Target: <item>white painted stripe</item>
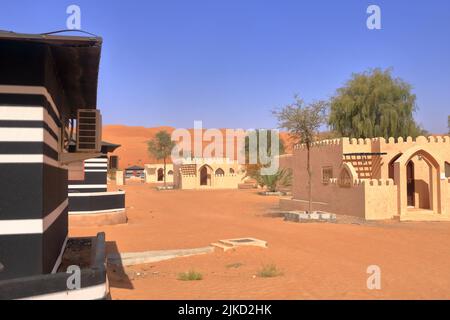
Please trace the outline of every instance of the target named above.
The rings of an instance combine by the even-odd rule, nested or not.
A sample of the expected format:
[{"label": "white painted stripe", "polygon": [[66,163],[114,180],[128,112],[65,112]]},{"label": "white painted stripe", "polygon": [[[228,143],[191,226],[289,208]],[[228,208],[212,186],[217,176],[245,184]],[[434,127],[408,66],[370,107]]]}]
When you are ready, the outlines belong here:
[{"label": "white painted stripe", "polygon": [[82,288],[78,290],[68,290],[66,291],[47,294],[19,299],[17,300],[97,300],[104,299],[107,295],[109,291],[109,286],[107,278],[105,283],[99,285]]},{"label": "white painted stripe", "polygon": [[58,142],[54,138],[54,137],[49,134],[48,131],[43,128],[20,128],[20,130],[17,128],[0,128],[0,141],[3,142],[44,142],[54,149],[56,151],[58,151]]},{"label": "white painted stripe", "polygon": [[42,225],[42,219],[31,219],[25,220],[6,220],[0,221],[0,235],[11,235],[32,234],[41,234],[43,230]]},{"label": "white painted stripe", "polygon": [[28,121],[44,121],[44,107],[24,107],[6,106],[2,106],[0,109],[0,119],[5,120]]},{"label": "white painted stripe", "polygon": [[58,269],[61,264],[62,260],[62,257],[66,247],[68,239],[67,235],[66,237],[61,248],[60,253],[53,268],[51,273],[54,274],[56,273]]},{"label": "white painted stripe", "polygon": [[0,128],[0,141],[9,142],[44,142],[44,128],[22,128],[19,130],[16,128]]},{"label": "white painted stripe", "polygon": [[94,189],[103,188],[107,188],[107,185],[105,184],[96,185],[94,184],[84,184],[82,185],[69,185],[68,188],[71,189]]},{"label": "white painted stripe", "polygon": [[0,120],[17,121],[42,121],[46,123],[51,129],[55,134],[59,135],[59,128],[53,119],[49,114],[47,110],[43,107],[29,107],[5,106],[0,107]]},{"label": "white painted stripe", "polygon": [[125,194],[125,191],[114,191],[112,192],[100,192],[82,193],[68,193],[69,197],[79,197],[96,196],[105,196],[118,195]]},{"label": "white painted stripe", "polygon": [[92,163],[105,162],[105,164],[108,160],[109,159],[101,158],[91,158],[93,159],[89,159],[85,160],[85,163]]},{"label": "white painted stripe", "polygon": [[61,133],[59,127],[53,119],[49,114],[47,110],[45,110],[44,116],[44,120],[47,124],[59,138],[60,134],[61,136]]},{"label": "white painted stripe", "polygon": [[0,235],[11,235],[34,234],[41,234],[45,232],[54,222],[68,206],[68,199],[65,199],[53,212],[48,215],[43,219],[33,219],[11,220],[0,220]]},{"label": "white painted stripe", "polygon": [[86,168],[107,168],[107,164],[99,163],[89,164],[91,163],[85,163],[84,166]]},{"label": "white painted stripe", "polygon": [[106,173],[108,171],[105,169],[88,169],[84,170],[85,173],[92,172],[102,172]]},{"label": "white painted stripe", "polygon": [[124,212],[125,210],[125,208],[119,208],[115,209],[102,210],[90,211],[69,211],[69,215],[83,215],[94,214],[109,213],[113,213]]},{"label": "white painted stripe", "polygon": [[58,141],[46,130],[44,130],[44,140],[47,145],[51,147],[54,151],[58,152]]},{"label": "white painted stripe", "polygon": [[24,86],[4,85],[0,85],[0,93],[15,94],[31,94],[44,95],[52,107],[54,111],[58,117],[60,116],[59,112],[51,96],[46,88],[41,86]]},{"label": "white painted stripe", "polygon": [[56,167],[63,168],[58,161],[56,161],[44,155],[0,155],[0,163],[8,163],[12,164],[17,163],[43,163]]}]

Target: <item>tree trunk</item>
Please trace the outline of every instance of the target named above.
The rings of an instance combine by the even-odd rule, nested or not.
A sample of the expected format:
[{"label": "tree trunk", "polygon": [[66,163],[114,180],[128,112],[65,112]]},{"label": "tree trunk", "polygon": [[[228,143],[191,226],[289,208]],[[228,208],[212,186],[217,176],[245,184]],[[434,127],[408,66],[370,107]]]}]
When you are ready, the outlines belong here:
[{"label": "tree trunk", "polygon": [[164,157],[164,177],[163,175],[164,183],[164,187],[166,187],[166,157]]},{"label": "tree trunk", "polygon": [[312,175],[310,163],[310,147],[307,143],[307,163],[308,181],[308,187],[309,213],[313,212],[312,211]]}]

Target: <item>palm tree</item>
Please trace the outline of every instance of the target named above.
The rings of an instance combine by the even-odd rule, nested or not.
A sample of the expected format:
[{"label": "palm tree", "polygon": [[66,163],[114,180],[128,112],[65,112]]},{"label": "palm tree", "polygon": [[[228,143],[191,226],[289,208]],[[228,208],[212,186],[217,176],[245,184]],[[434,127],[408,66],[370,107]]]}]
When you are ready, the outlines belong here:
[{"label": "palm tree", "polygon": [[268,192],[276,192],[279,187],[290,187],[292,184],[292,174],[291,170],[287,169],[279,169],[276,173],[272,175],[263,175],[260,170],[256,170],[249,176],[256,180],[257,184],[261,187],[266,187]]},{"label": "palm tree", "polygon": [[166,186],[166,166],[167,158],[171,155],[172,149],[176,146],[175,142],[171,140],[170,134],[163,130],[158,132],[152,140],[148,141],[148,151],[158,160],[163,159],[164,163],[164,186]]}]

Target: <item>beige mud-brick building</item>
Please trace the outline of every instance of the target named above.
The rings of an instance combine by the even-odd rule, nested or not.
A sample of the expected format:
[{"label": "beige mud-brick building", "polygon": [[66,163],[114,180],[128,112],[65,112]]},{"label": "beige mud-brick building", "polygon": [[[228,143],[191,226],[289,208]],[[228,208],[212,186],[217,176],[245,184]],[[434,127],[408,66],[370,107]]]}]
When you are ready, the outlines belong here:
[{"label": "beige mud-brick building", "polygon": [[[146,164],[145,167],[145,179],[146,183],[163,183],[164,181],[164,164]],[[166,164],[166,175],[165,173],[166,183],[172,184],[174,181],[174,173],[173,164]]]},{"label": "beige mud-brick building", "polygon": [[244,176],[244,168],[236,161],[225,158],[196,158],[194,159],[184,159],[175,164],[174,165],[174,183],[175,187],[182,189],[237,189]]},{"label": "beige mud-brick building", "polygon": [[[425,137],[421,136],[414,139],[408,137],[405,141],[402,137],[397,140],[390,138],[387,142],[384,138],[368,139],[351,139],[345,138],[316,142],[311,150],[313,210],[356,216],[371,220],[399,218],[401,220],[432,221],[450,221],[450,136],[437,136]],[[297,146],[294,151],[293,162],[294,179],[292,199],[281,199],[281,208],[287,210],[308,210],[308,177],[306,167],[306,150],[304,146]]]}]

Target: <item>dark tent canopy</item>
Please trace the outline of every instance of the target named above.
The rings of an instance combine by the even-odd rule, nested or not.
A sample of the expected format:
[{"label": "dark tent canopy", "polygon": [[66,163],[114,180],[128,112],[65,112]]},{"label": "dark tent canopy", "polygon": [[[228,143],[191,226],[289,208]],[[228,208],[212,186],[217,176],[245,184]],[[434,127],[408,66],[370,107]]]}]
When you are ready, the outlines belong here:
[{"label": "dark tent canopy", "polygon": [[[11,32],[0,31],[0,85],[40,85],[44,84],[49,88],[55,87],[55,96],[62,95],[57,102],[59,107],[67,112],[69,117],[75,118],[77,109],[97,109],[97,89],[100,58],[102,42],[102,38],[94,36],[87,37],[40,34],[22,34]],[[46,72],[39,69],[42,65],[53,70],[57,75],[59,83],[47,83],[48,79],[44,76]],[[18,68],[21,64],[24,67]]]}]

